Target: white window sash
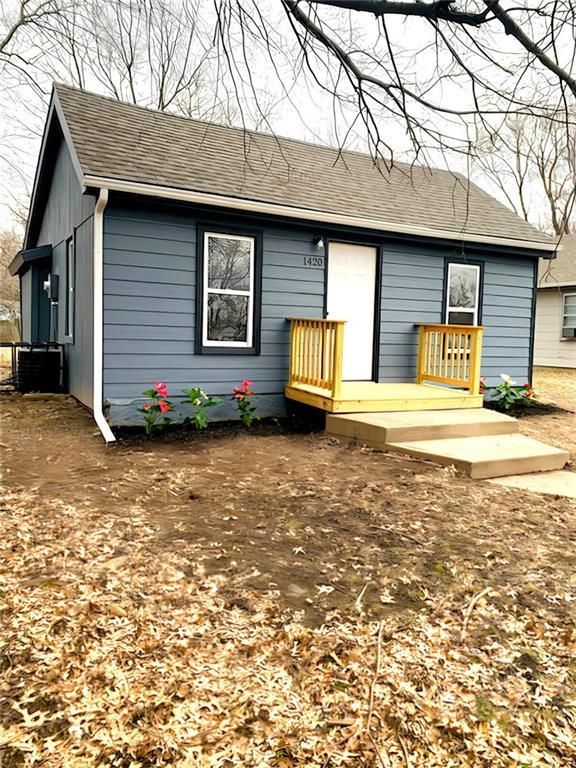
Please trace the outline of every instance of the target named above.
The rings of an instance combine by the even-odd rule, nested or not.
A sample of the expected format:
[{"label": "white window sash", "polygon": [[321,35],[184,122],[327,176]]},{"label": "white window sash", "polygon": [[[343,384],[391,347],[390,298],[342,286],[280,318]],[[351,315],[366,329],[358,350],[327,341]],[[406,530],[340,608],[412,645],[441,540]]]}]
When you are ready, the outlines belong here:
[{"label": "white window sash", "polygon": [[576,293],[564,293],[562,300],[562,315],[561,338],[566,339],[572,339],[576,337],[572,336],[567,336],[563,333],[565,328],[571,329],[576,328],[576,306],[568,308],[567,298],[576,298]]},{"label": "white window sash", "polygon": [[[251,348],[253,344],[253,317],[254,295],[254,263],[255,241],[253,237],[212,232],[204,232],[203,287],[202,337],[202,346],[209,347]],[[250,242],[250,266],[249,291],[230,289],[208,288],[209,260],[209,251],[208,246],[209,238]],[[208,339],[208,298],[210,294],[220,295],[243,296],[248,297],[246,336],[246,341],[224,341]]]},{"label": "white window sash", "polygon": [[[480,297],[480,267],[477,265],[449,262],[448,267],[446,293],[446,315],[445,319],[447,324],[449,324],[449,317],[450,313],[455,312],[471,314],[473,318],[473,325],[478,325],[479,295]],[[450,305],[450,289],[451,273],[452,267],[456,267],[475,270],[477,275],[476,282],[475,303],[473,308],[469,307],[461,307]]]},{"label": "white window sash", "polygon": [[75,292],[75,257],[74,240],[72,238],[67,241],[66,248],[67,248],[66,255],[67,285],[66,308],[66,338],[72,339],[74,334],[74,314]]}]

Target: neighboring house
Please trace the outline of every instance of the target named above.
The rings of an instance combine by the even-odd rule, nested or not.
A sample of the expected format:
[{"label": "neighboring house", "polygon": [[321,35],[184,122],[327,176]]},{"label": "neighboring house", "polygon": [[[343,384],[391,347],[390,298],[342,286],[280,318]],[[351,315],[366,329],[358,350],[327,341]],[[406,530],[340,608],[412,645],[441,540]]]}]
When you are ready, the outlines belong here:
[{"label": "neighboring house", "polygon": [[540,263],[539,273],[536,312],[536,325],[534,363],[539,366],[576,368],[576,235],[567,235],[562,238],[556,259]]},{"label": "neighboring house", "polygon": [[[521,382],[529,380],[532,363],[534,302],[538,259],[552,256],[554,243],[461,175],[414,166],[376,167],[370,156],[173,116],[57,85],[51,100],[34,187],[24,247],[11,268],[22,280],[23,340],[56,339],[65,345],[70,393],[90,408],[107,439],[113,439],[108,425],[138,423],[143,391],[160,378],[176,396],[184,386],[200,386],[213,395],[227,395],[244,377],[254,381],[261,415],[281,415],[287,406],[284,395],[328,410],[368,408],[358,392],[376,392],[374,381],[396,385],[373,396],[374,408],[413,408],[478,406],[478,383],[480,372],[494,384],[505,371]],[[415,378],[469,388],[446,406],[455,390],[428,386],[415,398]],[[442,327],[425,330],[425,347],[418,358],[418,324],[452,324],[449,336]],[[53,309],[42,287],[49,274],[59,276],[59,286],[52,280]],[[365,386],[343,396],[342,382],[362,382]],[[290,317],[304,318],[292,324],[293,357],[289,357]],[[485,329],[480,371],[479,351],[480,323]],[[224,418],[231,411],[224,409],[213,414]]]}]

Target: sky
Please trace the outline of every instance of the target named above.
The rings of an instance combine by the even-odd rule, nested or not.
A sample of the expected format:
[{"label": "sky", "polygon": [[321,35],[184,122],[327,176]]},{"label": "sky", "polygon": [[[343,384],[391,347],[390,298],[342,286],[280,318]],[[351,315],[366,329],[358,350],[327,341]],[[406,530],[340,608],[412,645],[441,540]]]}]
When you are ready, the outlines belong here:
[{"label": "sky", "polygon": [[[294,72],[294,39],[277,2],[269,0],[260,5],[278,45],[274,54],[275,72],[267,52],[252,42],[248,47],[248,67],[244,63],[238,29],[232,31],[235,60],[239,62],[235,77],[224,70],[215,52],[207,54],[192,116],[220,120],[223,114],[235,124],[241,124],[243,116],[248,128],[259,123],[256,101],[267,116],[258,127],[282,135],[340,146],[346,137],[346,147],[363,150],[368,146],[365,126],[357,121],[357,104],[340,102],[335,106],[333,99],[324,89],[335,72],[321,61],[315,61],[316,80],[302,71]],[[32,183],[51,86],[52,78],[74,85],[72,62],[52,51],[51,45],[25,32],[18,40],[19,54],[31,65],[4,66],[0,76],[0,228],[19,226],[13,211],[25,209]],[[395,17],[388,22],[388,35],[396,44],[398,63],[407,79],[422,84],[442,61],[438,61],[432,31],[425,20]],[[375,111],[379,130],[385,143],[394,150],[396,159],[412,159],[411,144],[402,120],[383,109]],[[340,23],[342,36],[348,35],[359,49],[382,53],[373,17],[367,14],[351,14],[350,29]],[[451,78],[447,59],[445,75],[426,96],[456,108],[472,105],[471,93],[467,83]],[[469,158],[460,154],[431,150],[419,161],[469,174],[471,170]],[[474,128],[456,119],[441,118],[437,115],[425,125],[451,133],[463,144],[474,135]],[[200,16],[199,25],[204,24],[194,42],[193,64],[205,53],[213,20],[208,11]],[[143,62],[139,75],[139,103],[150,105],[154,74]],[[102,93],[110,91],[110,85],[100,73],[91,73],[88,66],[83,82],[88,89]],[[4,0],[0,13],[4,14],[4,27],[16,9],[16,0]],[[235,100],[237,88],[244,106],[242,115],[230,102]],[[478,64],[473,50],[469,54],[469,64]],[[497,191],[482,179],[485,186],[498,195]],[[373,64],[365,57],[363,64],[368,67]]]}]

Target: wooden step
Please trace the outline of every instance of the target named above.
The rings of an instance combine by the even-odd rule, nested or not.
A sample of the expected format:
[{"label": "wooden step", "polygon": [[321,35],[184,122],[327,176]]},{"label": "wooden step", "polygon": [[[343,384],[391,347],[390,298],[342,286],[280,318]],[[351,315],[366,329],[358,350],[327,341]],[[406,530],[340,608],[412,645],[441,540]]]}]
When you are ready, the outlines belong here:
[{"label": "wooden step", "polygon": [[425,440],[506,434],[511,434],[518,431],[517,419],[483,408],[470,409],[410,412],[346,414],[328,414],[326,418],[326,432],[355,439],[372,447],[384,449],[389,443],[401,443]]},{"label": "wooden step", "polygon": [[387,450],[399,451],[415,457],[424,458],[446,465],[453,465],[463,470],[473,478],[482,479],[562,469],[569,459],[567,452],[519,434],[506,434],[482,436],[400,442],[387,444]]}]

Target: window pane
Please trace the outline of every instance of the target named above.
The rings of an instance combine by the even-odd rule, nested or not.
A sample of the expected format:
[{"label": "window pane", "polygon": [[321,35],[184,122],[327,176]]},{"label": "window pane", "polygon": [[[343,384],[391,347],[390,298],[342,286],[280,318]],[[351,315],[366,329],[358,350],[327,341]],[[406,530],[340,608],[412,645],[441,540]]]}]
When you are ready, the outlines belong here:
[{"label": "window pane", "polygon": [[250,256],[252,243],[248,240],[239,240],[228,238],[212,237],[208,236],[208,288],[224,289],[250,291]]},{"label": "window pane", "polygon": [[247,342],[247,326],[249,298],[245,296],[214,294],[210,293],[208,297],[208,311],[207,340],[212,341],[223,341]]},{"label": "window pane", "polygon": [[468,308],[474,309],[476,305],[476,298],[478,287],[478,270],[474,267],[450,264],[449,307]]},{"label": "window pane", "polygon": [[565,295],[564,299],[565,312],[571,311],[576,312],[576,295]]},{"label": "window pane", "polygon": [[74,244],[71,238],[67,242],[66,282],[66,311],[65,336],[73,336],[74,314],[74,290],[75,276],[74,271],[75,267],[74,250]]},{"label": "window pane", "polygon": [[562,335],[566,338],[576,338],[576,324],[573,324],[575,325],[564,327],[563,330]]},{"label": "window pane", "polygon": [[448,314],[448,324],[461,325],[474,325],[474,312],[466,312],[450,311]]}]

